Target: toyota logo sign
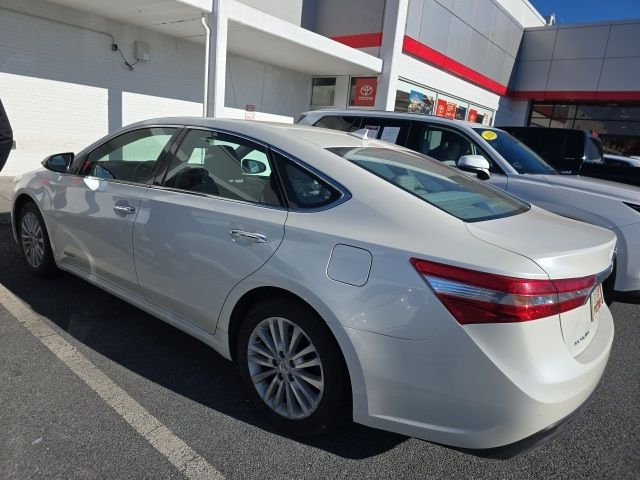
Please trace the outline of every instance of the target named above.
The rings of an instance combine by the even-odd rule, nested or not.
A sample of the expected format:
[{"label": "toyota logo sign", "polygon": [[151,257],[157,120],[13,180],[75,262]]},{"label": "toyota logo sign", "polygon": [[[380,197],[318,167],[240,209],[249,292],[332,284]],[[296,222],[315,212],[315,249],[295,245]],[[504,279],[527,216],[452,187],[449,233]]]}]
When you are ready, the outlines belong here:
[{"label": "toyota logo sign", "polygon": [[364,97],[370,97],[373,92],[373,87],[370,85],[363,85],[360,89],[360,94]]},{"label": "toyota logo sign", "polygon": [[375,101],[377,85],[377,77],[357,78],[354,90],[354,96],[352,105],[357,106],[362,106],[371,107],[375,105]]}]

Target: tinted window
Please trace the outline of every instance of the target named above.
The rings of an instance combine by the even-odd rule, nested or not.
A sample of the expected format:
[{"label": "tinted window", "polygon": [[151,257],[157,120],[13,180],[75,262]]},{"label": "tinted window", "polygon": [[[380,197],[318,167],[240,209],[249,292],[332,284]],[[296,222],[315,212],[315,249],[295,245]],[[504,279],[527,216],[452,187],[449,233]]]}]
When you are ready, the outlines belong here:
[{"label": "tinted window", "polygon": [[305,209],[322,207],[331,204],[340,198],[341,193],[317,176],[293,162],[279,153],[274,152],[274,159],[276,160],[282,179],[287,199],[290,207]]},{"label": "tinted window", "polygon": [[483,128],[474,128],[475,131],[509,163],[518,173],[525,174],[557,174],[557,172],[539,156],[532,150],[523,143],[502,130]]},{"label": "tinted window", "polygon": [[433,126],[427,126],[423,131],[421,139],[420,152],[442,162],[447,165],[452,166],[456,166],[457,162],[461,156],[474,154],[474,150],[470,141],[459,133],[450,129]]},{"label": "tinted window", "polygon": [[105,179],[141,183],[145,183],[149,177],[156,163],[177,130],[177,128],[149,128],[132,131],[116,137],[98,147],[90,153],[80,170],[80,175],[87,175]]},{"label": "tinted window", "polygon": [[471,222],[503,217],[521,213],[529,209],[529,205],[468,176],[456,169],[447,167],[435,161],[408,151],[375,147],[341,147],[327,149],[366,170],[436,207],[462,220]]},{"label": "tinted window", "polygon": [[359,129],[360,121],[360,117],[332,116],[325,116],[316,122],[313,126],[348,132],[355,131]]},{"label": "tinted window", "polygon": [[165,186],[193,192],[205,193],[235,200],[276,205],[280,205],[277,193],[276,180],[269,161],[266,148],[249,140],[226,134],[203,130],[191,130],[185,137],[170,165],[163,184]]}]

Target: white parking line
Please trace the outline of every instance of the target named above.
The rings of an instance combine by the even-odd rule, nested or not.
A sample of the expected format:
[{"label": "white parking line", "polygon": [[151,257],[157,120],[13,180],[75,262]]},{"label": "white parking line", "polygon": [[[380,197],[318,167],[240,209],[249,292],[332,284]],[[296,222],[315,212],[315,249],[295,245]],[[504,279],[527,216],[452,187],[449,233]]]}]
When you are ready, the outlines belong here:
[{"label": "white parking line", "polygon": [[83,381],[108,405],[181,472],[190,479],[199,480],[209,479],[222,480],[224,476],[182,440],[130,396],[75,348],[50,327],[34,312],[12,293],[0,284],[0,303],[17,321],[23,325]]}]

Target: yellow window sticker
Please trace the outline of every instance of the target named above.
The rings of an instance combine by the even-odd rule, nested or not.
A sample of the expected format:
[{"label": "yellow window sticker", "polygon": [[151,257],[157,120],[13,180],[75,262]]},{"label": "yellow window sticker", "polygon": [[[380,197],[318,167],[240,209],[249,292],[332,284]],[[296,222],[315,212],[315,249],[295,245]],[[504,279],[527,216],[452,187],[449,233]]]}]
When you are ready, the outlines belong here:
[{"label": "yellow window sticker", "polygon": [[493,131],[488,130],[484,130],[481,135],[484,140],[490,141],[494,140],[497,138],[497,134]]}]

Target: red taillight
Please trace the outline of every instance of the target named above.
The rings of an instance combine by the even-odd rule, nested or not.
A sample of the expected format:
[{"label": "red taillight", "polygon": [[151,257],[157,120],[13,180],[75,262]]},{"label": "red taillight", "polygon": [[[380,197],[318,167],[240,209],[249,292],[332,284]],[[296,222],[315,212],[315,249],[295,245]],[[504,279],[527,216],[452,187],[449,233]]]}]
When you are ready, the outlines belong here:
[{"label": "red taillight", "polygon": [[441,301],[460,324],[521,322],[559,314],[576,308],[584,304],[596,282],[596,275],[591,275],[586,277],[557,280],[547,280],[525,279],[498,275],[412,258],[410,262],[421,276],[427,281]]}]

